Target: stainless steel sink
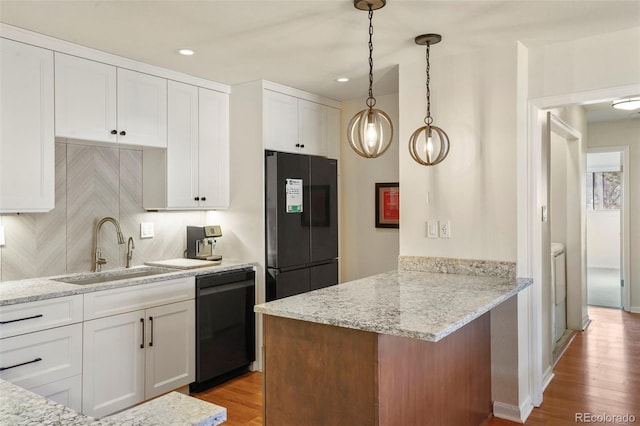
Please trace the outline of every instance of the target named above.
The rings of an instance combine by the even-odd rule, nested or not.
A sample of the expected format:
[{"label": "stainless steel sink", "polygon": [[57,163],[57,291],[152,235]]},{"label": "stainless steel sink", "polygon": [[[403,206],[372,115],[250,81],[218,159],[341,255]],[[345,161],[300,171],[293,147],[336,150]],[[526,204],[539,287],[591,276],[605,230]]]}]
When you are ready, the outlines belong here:
[{"label": "stainless steel sink", "polygon": [[56,281],[79,285],[83,285],[100,283],[116,281],[142,277],[150,276],[172,272],[176,272],[175,269],[152,267],[143,267],[141,268],[118,270],[95,273],[89,277],[84,276],[82,277],[73,276],[67,277],[62,277],[54,279]]}]

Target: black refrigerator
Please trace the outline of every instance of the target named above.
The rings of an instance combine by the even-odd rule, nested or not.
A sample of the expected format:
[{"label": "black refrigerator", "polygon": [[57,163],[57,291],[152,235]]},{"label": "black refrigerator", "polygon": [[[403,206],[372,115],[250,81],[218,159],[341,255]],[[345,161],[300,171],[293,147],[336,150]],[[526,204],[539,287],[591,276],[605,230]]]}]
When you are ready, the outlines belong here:
[{"label": "black refrigerator", "polygon": [[323,157],[270,151],[265,151],[266,197],[266,300],[270,301],[333,285],[338,283],[338,233],[337,160]]}]

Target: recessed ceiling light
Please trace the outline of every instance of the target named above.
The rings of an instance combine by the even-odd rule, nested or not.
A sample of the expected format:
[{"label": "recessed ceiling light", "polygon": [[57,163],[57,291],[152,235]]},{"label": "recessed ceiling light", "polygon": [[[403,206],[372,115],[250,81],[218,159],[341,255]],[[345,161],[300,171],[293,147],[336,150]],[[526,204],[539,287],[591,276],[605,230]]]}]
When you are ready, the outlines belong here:
[{"label": "recessed ceiling light", "polygon": [[179,48],[178,53],[185,56],[189,56],[194,55],[195,52],[193,50],[189,49],[180,49]]},{"label": "recessed ceiling light", "polygon": [[344,82],[348,82],[350,79],[346,77],[339,77],[341,78],[336,78],[335,81],[338,82],[342,83]]},{"label": "recessed ceiling light", "polygon": [[616,100],[612,102],[613,108],[631,111],[640,108],[640,97],[636,97],[632,98],[628,98]]}]

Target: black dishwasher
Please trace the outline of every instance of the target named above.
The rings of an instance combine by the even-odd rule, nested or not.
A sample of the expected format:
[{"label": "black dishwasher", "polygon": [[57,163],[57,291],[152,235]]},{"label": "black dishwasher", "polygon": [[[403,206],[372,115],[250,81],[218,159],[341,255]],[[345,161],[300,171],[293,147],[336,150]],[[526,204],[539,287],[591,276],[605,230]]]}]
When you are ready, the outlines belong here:
[{"label": "black dishwasher", "polygon": [[247,371],[249,366],[255,359],[255,319],[253,310],[255,299],[255,271],[246,269],[196,276],[196,381],[190,385],[190,391],[198,392],[223,382]]}]

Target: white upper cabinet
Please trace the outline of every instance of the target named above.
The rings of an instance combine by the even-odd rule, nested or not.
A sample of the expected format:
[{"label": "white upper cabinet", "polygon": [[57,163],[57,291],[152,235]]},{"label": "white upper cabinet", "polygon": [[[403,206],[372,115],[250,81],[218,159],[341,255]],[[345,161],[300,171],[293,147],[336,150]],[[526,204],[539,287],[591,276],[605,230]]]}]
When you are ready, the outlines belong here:
[{"label": "white upper cabinet", "polygon": [[323,144],[327,150],[327,157],[337,159],[339,158],[340,152],[340,109],[327,106],[324,106],[325,122],[323,129]]},{"label": "white upper cabinet", "polygon": [[162,78],[124,69],[118,67],[117,78],[117,97],[118,137],[120,143],[137,146],[162,148],[167,146],[167,80]]},{"label": "white upper cabinet", "polygon": [[298,132],[298,107],[297,98],[284,94],[268,90],[264,90],[264,144],[266,148],[279,151],[294,152],[299,151]]},{"label": "white upper cabinet", "polygon": [[227,208],[229,204],[229,95],[187,84],[169,81],[168,96],[168,144],[166,150],[145,150],[143,157],[143,206],[147,209],[173,210]]},{"label": "white upper cabinet", "polygon": [[116,67],[64,54],[55,53],[55,68],[56,72],[55,83],[56,94],[55,101],[55,128],[56,136],[81,140],[111,142],[116,143],[118,139],[117,134],[117,74]]},{"label": "white upper cabinet", "polygon": [[323,156],[327,156],[329,143],[327,139],[327,109],[333,109],[317,103],[267,89],[263,91],[264,113],[264,145],[266,149]]},{"label": "white upper cabinet", "polygon": [[27,212],[45,212],[54,208],[54,82],[53,55],[52,51],[5,39],[0,40],[0,213]]},{"label": "white upper cabinet", "polygon": [[327,154],[327,148],[323,139],[324,120],[325,121],[323,105],[298,98],[298,140],[300,145],[301,151],[308,154],[326,156]]},{"label": "white upper cabinet", "polygon": [[56,52],[55,59],[56,75],[55,79],[56,95],[56,136],[81,140],[123,144],[147,147],[166,147],[167,139],[167,80],[162,78]]},{"label": "white upper cabinet", "polygon": [[199,87],[199,189],[200,207],[209,208],[225,208],[229,206],[230,190],[229,176],[230,172],[229,161],[229,99],[228,95]]}]

